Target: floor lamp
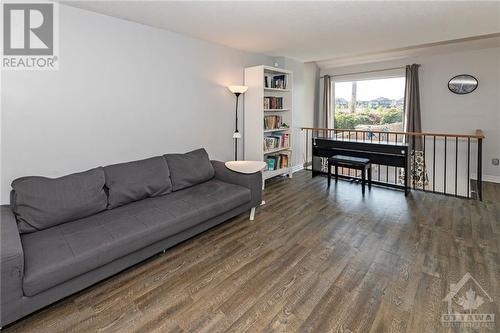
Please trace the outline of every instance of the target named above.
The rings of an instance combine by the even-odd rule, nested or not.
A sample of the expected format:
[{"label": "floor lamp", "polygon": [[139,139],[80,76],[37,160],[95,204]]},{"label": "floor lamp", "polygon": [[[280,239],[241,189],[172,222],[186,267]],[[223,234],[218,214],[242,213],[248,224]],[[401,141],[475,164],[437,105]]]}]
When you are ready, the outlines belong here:
[{"label": "floor lamp", "polygon": [[240,139],[241,135],[238,130],[238,108],[239,96],[244,93],[248,90],[248,86],[234,85],[230,85],[232,86],[228,86],[229,91],[236,95],[236,109],[235,126],[235,130],[233,134],[234,143],[235,147],[234,152],[235,150],[235,160],[238,160],[237,149],[238,143],[238,139]]}]

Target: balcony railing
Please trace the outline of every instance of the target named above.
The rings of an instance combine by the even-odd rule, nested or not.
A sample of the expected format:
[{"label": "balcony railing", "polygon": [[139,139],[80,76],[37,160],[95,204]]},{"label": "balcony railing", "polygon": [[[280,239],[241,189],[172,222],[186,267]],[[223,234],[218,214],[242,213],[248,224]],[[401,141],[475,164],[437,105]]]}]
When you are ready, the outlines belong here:
[{"label": "balcony railing", "polygon": [[[307,170],[313,170],[319,172],[326,172],[325,160],[317,157],[312,157],[312,146],[315,138],[328,138],[339,140],[393,144],[407,143],[409,148],[409,184],[411,189],[459,197],[477,199],[482,200],[482,144],[485,137],[481,130],[476,130],[475,134],[414,133],[410,132],[334,129],[301,127],[303,167]],[[372,168],[372,178],[374,184],[401,188],[404,183],[404,169],[385,165],[374,164]],[[359,178],[358,171],[340,167],[339,176],[345,178]],[[419,146],[418,151],[412,148]]]}]

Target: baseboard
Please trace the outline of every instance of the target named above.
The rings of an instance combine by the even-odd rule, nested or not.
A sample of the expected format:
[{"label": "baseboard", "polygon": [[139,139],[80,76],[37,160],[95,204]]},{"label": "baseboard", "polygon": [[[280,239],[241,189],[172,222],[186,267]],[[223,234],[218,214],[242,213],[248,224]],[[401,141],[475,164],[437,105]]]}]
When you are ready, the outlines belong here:
[{"label": "baseboard", "polygon": [[483,181],[498,183],[500,183],[500,176],[487,175],[483,175],[483,178],[482,176]]},{"label": "baseboard", "polygon": [[294,173],[304,169],[303,165],[296,165],[297,166],[293,166],[291,169],[291,172]]},{"label": "baseboard", "polygon": [[[484,175],[483,173],[482,178],[482,180],[487,182],[500,183],[500,176],[488,175]],[[477,180],[477,175],[475,174],[471,174],[471,179]]]}]

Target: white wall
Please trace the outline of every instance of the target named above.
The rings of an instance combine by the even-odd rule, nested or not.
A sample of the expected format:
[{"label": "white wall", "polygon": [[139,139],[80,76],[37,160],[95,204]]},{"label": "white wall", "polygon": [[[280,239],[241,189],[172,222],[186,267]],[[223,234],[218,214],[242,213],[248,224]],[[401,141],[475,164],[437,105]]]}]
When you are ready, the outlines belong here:
[{"label": "white wall", "polygon": [[[301,124],[300,125],[304,127],[318,127],[320,115],[319,106],[320,108],[319,81],[319,67],[313,62],[304,64],[304,111]],[[306,135],[307,131],[301,132],[301,140],[302,144],[300,153],[302,163],[311,161],[311,138]],[[309,145],[309,149],[306,150],[306,145]]]},{"label": "white wall", "polygon": [[[500,179],[500,167],[491,165],[491,158],[500,158],[500,47],[494,47],[481,49],[475,48],[465,50],[387,61],[344,67],[321,69],[321,75],[328,74],[335,75],[395,67],[413,63],[418,63],[422,65],[420,69],[420,89],[422,120],[423,131],[429,132],[452,133],[462,133],[467,134],[474,133],[475,129],[481,129],[485,132],[486,138],[483,150],[483,171],[486,180]],[[478,89],[469,95],[457,95],[450,92],[446,86],[451,77],[463,73],[474,75],[479,81]]]},{"label": "white wall", "polygon": [[303,124],[302,125],[306,127],[314,127],[317,123],[319,119],[319,109],[320,105],[319,92],[319,67],[314,63],[306,63],[304,66],[304,92],[305,104]]},{"label": "white wall", "polygon": [[150,27],[62,5],[60,9],[60,67],[58,71],[2,72],[1,85],[1,203],[8,203],[11,180],[21,176],[38,175],[54,177],[103,165],[153,156],[170,152],[184,152],[194,148],[205,147],[213,159],[229,160],[233,157],[234,105],[235,99],[225,87],[230,84],[243,84],[243,67],[262,64],[273,65],[273,58],[239,51]]}]

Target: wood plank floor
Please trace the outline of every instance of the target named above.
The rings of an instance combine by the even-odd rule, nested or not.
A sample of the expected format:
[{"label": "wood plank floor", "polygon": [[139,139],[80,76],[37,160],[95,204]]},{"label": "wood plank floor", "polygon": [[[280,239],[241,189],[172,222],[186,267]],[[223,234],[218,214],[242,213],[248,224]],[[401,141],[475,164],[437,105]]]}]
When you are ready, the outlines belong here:
[{"label": "wood plank floor", "polygon": [[[487,307],[499,318],[500,290],[500,185],[485,184],[485,202],[480,202],[418,192],[405,197],[402,192],[374,187],[363,199],[359,184],[341,181],[327,190],[325,177],[311,178],[307,171],[295,173],[293,179],[276,179],[270,182],[265,191],[266,205],[258,210],[254,221],[249,221],[247,213],[238,217],[143,263],[34,314],[6,328],[1,332],[219,332],[223,331],[244,332],[465,332],[469,329],[444,328],[439,320],[448,307],[443,300],[452,283],[457,283],[466,272],[470,272],[495,301]],[[500,332],[500,322],[497,318],[497,328],[490,331]]]}]

